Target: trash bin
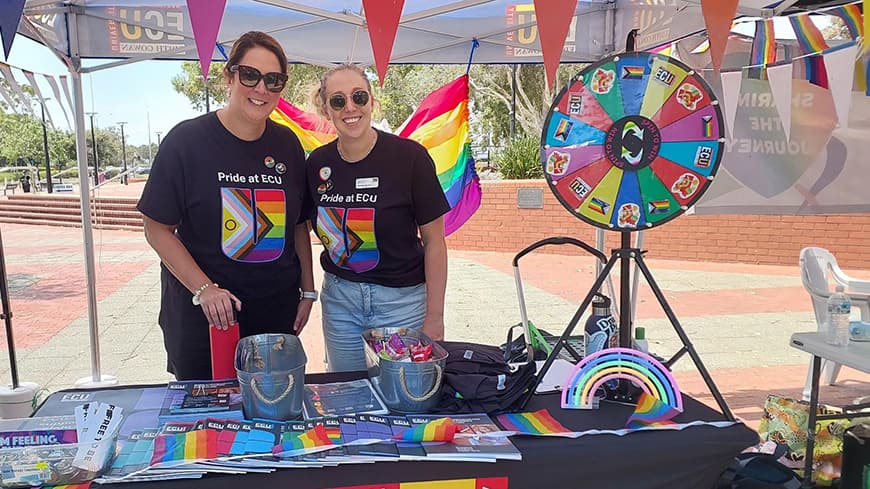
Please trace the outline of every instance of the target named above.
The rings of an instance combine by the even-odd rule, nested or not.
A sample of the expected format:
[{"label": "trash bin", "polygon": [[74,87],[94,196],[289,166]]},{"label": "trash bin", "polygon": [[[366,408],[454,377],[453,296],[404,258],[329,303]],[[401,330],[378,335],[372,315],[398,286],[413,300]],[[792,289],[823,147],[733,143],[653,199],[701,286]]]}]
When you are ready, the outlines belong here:
[{"label": "trash bin", "polygon": [[299,419],[301,416],[307,358],[300,340],[295,336],[287,334],[261,334],[243,338],[238,342],[235,353],[235,365],[243,399],[243,408],[246,419],[261,418],[276,420]]},{"label": "trash bin", "polygon": [[[363,336],[368,374],[375,388],[388,408],[396,413],[423,413],[428,412],[437,405],[443,379],[443,371],[446,365],[447,351],[424,334],[414,329],[401,327],[375,328],[363,332]],[[406,345],[419,342],[423,345],[433,345],[430,360],[421,362],[408,362],[390,360],[380,357],[370,345],[370,340],[388,338],[396,332]]]}]

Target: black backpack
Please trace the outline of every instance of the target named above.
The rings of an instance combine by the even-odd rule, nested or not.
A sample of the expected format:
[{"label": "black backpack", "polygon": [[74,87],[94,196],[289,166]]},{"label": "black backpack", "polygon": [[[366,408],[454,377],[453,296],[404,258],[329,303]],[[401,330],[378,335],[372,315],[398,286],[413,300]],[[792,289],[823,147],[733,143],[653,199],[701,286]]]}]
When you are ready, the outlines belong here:
[{"label": "black backpack", "polygon": [[716,489],[801,489],[802,483],[796,473],[778,461],[788,448],[780,444],[774,454],[756,453],[743,453],[737,456],[730,466],[724,471],[716,485]]}]

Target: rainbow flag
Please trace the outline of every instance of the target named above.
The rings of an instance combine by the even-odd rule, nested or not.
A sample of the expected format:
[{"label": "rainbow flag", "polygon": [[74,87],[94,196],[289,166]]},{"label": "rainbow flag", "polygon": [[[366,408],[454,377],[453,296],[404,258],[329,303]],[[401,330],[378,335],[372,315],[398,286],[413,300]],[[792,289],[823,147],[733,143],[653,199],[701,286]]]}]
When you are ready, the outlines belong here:
[{"label": "rainbow flag", "polygon": [[275,445],[272,449],[273,455],[288,456],[294,456],[321,450],[327,447],[332,447],[336,446],[331,440],[327,431],[321,423],[314,428],[297,435],[290,433],[285,433],[281,444]]},{"label": "rainbow flag", "polygon": [[809,14],[801,14],[788,17],[795,34],[798,43],[803,54],[807,54],[820,53],[829,47],[822,33],[813,22]]},{"label": "rainbow flag", "polygon": [[306,153],[309,153],[318,147],[331,141],[336,137],[335,130],[331,123],[325,118],[317,114],[303,111],[283,99],[279,99],[278,104],[270,116],[272,120],[291,129],[298,137]]},{"label": "rainbow flag", "polygon": [[418,141],[426,148],[435,163],[439,181],[450,205],[450,210],[444,217],[446,235],[450,235],[469,219],[480,206],[482,194],[471,150],[468,117],[468,104],[469,100],[468,75],[466,74],[427,95],[399,131],[399,135]]},{"label": "rainbow flag", "polygon": [[663,403],[654,397],[645,392],[641,396],[634,412],[629,418],[625,426],[629,429],[638,429],[648,427],[671,425],[676,423],[670,420],[680,413],[678,410]]},{"label": "rainbow flag", "polygon": [[864,27],[861,9],[858,4],[852,4],[834,8],[825,12],[825,13],[839,17],[847,28],[852,36],[853,40],[864,35]]},{"label": "rainbow flag", "polygon": [[750,57],[750,63],[753,67],[750,71],[750,76],[754,78],[764,79],[765,73],[764,68],[768,65],[776,62],[776,48],[773,19],[756,20],[755,33],[752,45]]},{"label": "rainbow flag", "polygon": [[550,436],[571,432],[551,416],[545,408],[534,412],[514,413],[496,415],[496,421],[507,431],[512,431],[519,434],[539,436]]},{"label": "rainbow flag", "polygon": [[213,430],[201,429],[182,433],[157,436],[154,441],[154,448],[151,459],[150,465],[169,462],[201,460],[217,457],[217,433]]},{"label": "rainbow flag", "polygon": [[644,68],[639,66],[623,66],[623,73],[622,78],[632,80],[639,80],[643,78],[644,72]]},{"label": "rainbow flag", "polygon": [[396,441],[411,442],[451,442],[458,428],[456,424],[448,417],[444,417],[429,422],[409,429],[407,429],[392,438]]},{"label": "rainbow flag", "polygon": [[653,201],[649,201],[648,210],[649,208],[649,214],[665,214],[669,212],[670,208],[670,200],[655,200]]}]

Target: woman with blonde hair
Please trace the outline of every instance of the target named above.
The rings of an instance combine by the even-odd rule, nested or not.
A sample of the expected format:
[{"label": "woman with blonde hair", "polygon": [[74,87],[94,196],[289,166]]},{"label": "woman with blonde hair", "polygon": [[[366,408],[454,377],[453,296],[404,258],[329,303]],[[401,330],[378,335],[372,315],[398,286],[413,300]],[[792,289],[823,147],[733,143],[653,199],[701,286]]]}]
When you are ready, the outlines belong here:
[{"label": "woman with blonde hair", "polygon": [[323,330],[329,371],[365,370],[364,352],[361,334],[369,328],[406,326],[420,330],[432,339],[439,340],[444,337],[444,300],[447,276],[447,256],[443,218],[449,207],[439,183],[434,164],[426,149],[417,142],[372,128],[373,97],[369,79],[358,66],[343,64],[325,72],[313,102],[335,127],[338,139],[313,151],[308,158],[309,192],[316,208],[315,232],[325,247],[320,259],[324,272],[322,291]]}]

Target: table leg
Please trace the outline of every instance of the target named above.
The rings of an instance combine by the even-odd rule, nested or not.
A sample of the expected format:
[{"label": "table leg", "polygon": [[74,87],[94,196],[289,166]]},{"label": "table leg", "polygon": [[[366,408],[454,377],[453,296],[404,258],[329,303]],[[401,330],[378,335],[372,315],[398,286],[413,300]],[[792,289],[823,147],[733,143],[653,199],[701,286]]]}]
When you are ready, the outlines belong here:
[{"label": "table leg", "polygon": [[808,488],[812,487],[813,455],[814,450],[817,412],[818,408],[819,385],[821,365],[821,357],[814,355],[812,367],[812,379],[810,400],[807,427],[807,438],[805,458],[804,476],[803,487]]}]

